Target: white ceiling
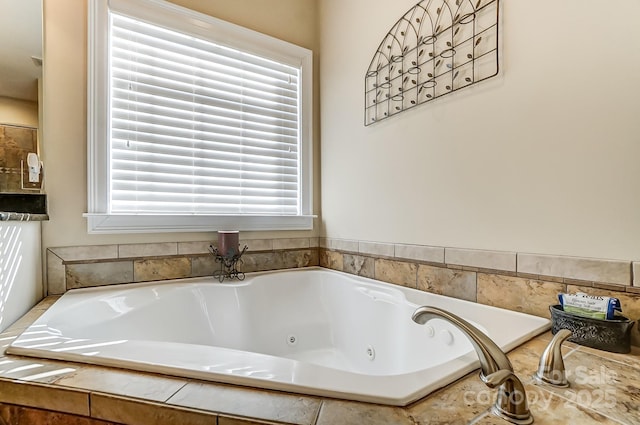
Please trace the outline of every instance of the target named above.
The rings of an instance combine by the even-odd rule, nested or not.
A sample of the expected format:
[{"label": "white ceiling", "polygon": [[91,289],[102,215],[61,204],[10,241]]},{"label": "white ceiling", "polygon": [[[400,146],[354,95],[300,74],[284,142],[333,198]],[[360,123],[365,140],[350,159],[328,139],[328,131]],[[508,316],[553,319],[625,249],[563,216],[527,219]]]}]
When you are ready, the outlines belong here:
[{"label": "white ceiling", "polygon": [[37,101],[37,80],[41,75],[42,66],[37,66],[32,57],[42,59],[42,0],[0,0],[0,96]]}]

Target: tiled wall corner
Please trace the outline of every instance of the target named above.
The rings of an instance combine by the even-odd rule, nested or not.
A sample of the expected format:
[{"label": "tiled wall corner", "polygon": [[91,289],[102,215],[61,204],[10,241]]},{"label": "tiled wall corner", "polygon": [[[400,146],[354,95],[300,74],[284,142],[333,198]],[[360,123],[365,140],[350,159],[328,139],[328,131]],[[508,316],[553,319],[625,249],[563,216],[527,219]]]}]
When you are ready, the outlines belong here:
[{"label": "tiled wall corner", "polygon": [[566,285],[559,283],[517,277],[492,274],[478,273],[477,278],[477,302],[483,304],[494,306],[548,318],[550,317],[549,306],[557,304],[557,295],[566,291]]},{"label": "tiled wall corner", "polygon": [[418,265],[417,280],[417,289],[438,294],[475,302],[477,297],[476,276],[476,272],[452,270],[450,269],[422,264]]},{"label": "tiled wall corner", "polygon": [[556,276],[564,278],[598,282],[622,285],[631,285],[631,268],[630,261],[624,261],[575,257],[529,254],[523,253],[518,255],[518,272],[529,273],[545,276]]},{"label": "tiled wall corner", "polygon": [[[64,247],[47,248],[47,291],[49,295],[62,294],[69,289],[125,283],[209,276],[220,267],[210,254],[210,246],[215,245],[216,241],[191,241],[181,242]],[[248,245],[248,249],[242,258],[241,271],[248,272],[315,266],[320,264],[319,251],[320,238],[283,238],[281,239],[256,239],[240,240],[240,246]]]},{"label": "tiled wall corner", "polygon": [[46,251],[47,273],[47,293],[50,295],[56,295],[63,294],[66,290],[66,280],[65,267],[62,259],[55,254],[52,250],[48,249]]},{"label": "tiled wall corner", "polygon": [[505,271],[516,272],[516,253],[512,252],[481,250],[450,248],[445,248],[445,263],[455,265],[497,270]]},{"label": "tiled wall corner", "polygon": [[445,263],[445,249],[442,247],[438,247],[402,244],[395,244],[394,249],[394,254],[395,258],[434,263]]},{"label": "tiled wall corner", "polygon": [[354,240],[339,239],[331,238],[319,238],[319,244],[321,248],[323,248],[345,252],[354,253],[359,253],[359,242]]},{"label": "tiled wall corner", "polygon": [[633,282],[633,286],[636,287],[640,287],[640,262],[633,262],[632,266]]},{"label": "tiled wall corner", "polygon": [[61,247],[49,248],[49,250],[65,261],[78,261],[97,260],[114,259],[118,258],[118,245],[94,245],[92,246],[83,246]]},{"label": "tiled wall corner", "polygon": [[331,251],[326,249],[320,249],[319,258],[319,266],[339,271],[343,271],[344,267],[344,257],[343,253],[335,251]]}]

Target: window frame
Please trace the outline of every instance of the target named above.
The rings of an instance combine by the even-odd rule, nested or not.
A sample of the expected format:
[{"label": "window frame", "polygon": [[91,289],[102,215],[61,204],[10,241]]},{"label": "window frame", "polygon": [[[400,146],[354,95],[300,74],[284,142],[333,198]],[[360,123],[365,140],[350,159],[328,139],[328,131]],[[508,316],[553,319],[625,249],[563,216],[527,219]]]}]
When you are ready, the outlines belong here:
[{"label": "window frame", "polygon": [[[87,148],[87,180],[88,210],[85,214],[89,233],[134,233],[212,231],[225,229],[244,230],[309,230],[313,228],[313,216],[312,93],[312,52],[304,48],[246,28],[161,0],[89,0],[88,39]],[[110,168],[110,151],[109,118],[110,114],[109,27],[109,10],[172,29],[225,46],[271,59],[300,69],[300,136],[299,186],[300,210],[299,215],[264,215],[256,214],[234,215],[202,214],[117,214],[109,212]]]}]

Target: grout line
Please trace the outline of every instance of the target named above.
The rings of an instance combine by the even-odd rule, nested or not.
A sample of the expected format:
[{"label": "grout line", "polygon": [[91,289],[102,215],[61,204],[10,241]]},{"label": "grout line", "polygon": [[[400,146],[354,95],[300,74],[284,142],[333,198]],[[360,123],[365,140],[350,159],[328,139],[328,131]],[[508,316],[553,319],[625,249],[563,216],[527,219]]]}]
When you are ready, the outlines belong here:
[{"label": "grout line", "polygon": [[320,404],[316,413],[316,414],[311,423],[311,425],[317,425],[317,423],[320,417],[321,410],[323,409],[324,405],[324,400],[320,399]]},{"label": "grout line", "polygon": [[183,385],[181,386],[167,398],[162,402],[165,404],[169,404],[169,400],[172,398],[179,392],[184,388],[191,382],[187,380],[185,380]]}]

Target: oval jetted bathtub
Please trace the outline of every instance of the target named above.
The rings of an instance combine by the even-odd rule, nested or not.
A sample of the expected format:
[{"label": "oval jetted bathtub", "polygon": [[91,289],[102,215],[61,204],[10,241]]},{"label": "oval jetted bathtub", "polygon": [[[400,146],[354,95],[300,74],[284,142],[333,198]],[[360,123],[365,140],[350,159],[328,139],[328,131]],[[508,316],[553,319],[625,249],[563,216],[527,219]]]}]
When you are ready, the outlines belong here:
[{"label": "oval jetted bathtub", "polygon": [[6,352],[14,354],[118,367],[255,387],[395,405],[406,405],[451,382],[478,367],[478,361],[469,341],[456,327],[441,319],[433,319],[425,325],[414,324],[410,316],[419,305],[431,305],[445,309],[466,319],[491,337],[505,352],[549,328],[550,320],[388,284],[339,272],[316,268],[248,274],[246,280],[220,283],[209,277],[73,290],[64,295],[12,343]]}]

